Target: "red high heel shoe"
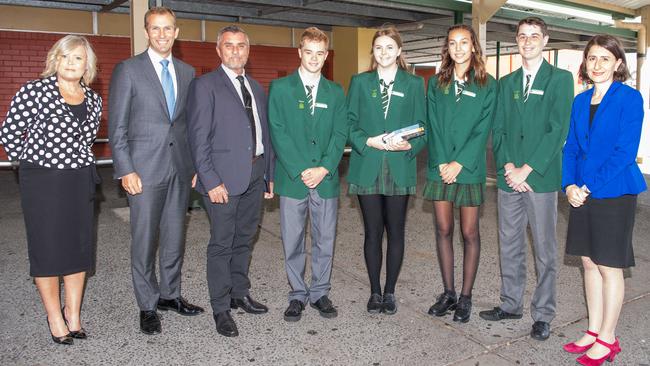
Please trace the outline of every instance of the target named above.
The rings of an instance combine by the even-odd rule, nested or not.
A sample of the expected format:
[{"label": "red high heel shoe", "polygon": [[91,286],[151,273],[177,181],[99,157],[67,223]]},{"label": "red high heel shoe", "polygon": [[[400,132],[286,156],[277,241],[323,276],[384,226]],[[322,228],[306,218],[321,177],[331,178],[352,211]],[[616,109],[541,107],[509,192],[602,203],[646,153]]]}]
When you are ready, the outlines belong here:
[{"label": "red high heel shoe", "polygon": [[[580,346],[574,343],[576,342],[572,342],[564,345],[563,348],[566,352],[571,353],[580,354],[585,352],[591,348],[595,342],[587,345],[581,346]],[[597,339],[598,335],[598,334],[588,330],[586,330],[585,333]]]},{"label": "red high heel shoe", "polygon": [[610,350],[610,352],[604,356],[598,359],[594,359],[590,358],[587,354],[585,354],[577,358],[576,361],[581,364],[587,366],[598,366],[602,365],[606,361],[613,362],[616,355],[621,352],[620,344],[617,338],[614,343],[610,344],[603,341],[597,338],[596,341]]}]

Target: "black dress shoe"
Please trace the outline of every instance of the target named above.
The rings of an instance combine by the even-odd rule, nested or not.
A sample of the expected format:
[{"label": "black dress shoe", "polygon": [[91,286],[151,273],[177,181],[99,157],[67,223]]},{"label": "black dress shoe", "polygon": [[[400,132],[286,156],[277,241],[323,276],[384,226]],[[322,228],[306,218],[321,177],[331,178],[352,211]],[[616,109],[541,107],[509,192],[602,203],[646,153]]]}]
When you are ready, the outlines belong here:
[{"label": "black dress shoe", "polygon": [[370,297],[367,304],[367,310],[368,312],[373,314],[380,313],[383,309],[383,299],[381,295],[376,293],[372,293]]},{"label": "black dress shoe", "polygon": [[161,333],[161,325],[160,318],[158,314],[154,309],[150,311],[140,311],[140,326],[141,332],[148,335],[152,335],[157,333]]},{"label": "black dress shoe", "polygon": [[217,332],[222,335],[228,337],[235,337],[239,335],[237,327],[235,322],[231,316],[229,309],[228,311],[221,312],[217,314],[212,314],[215,321],[216,327]]},{"label": "black dress shoe", "polygon": [[231,298],[230,307],[234,309],[241,308],[247,313],[256,314],[268,313],[268,308],[264,305],[256,301],[249,295],[242,298]]},{"label": "black dress shoe", "polygon": [[523,315],[521,314],[515,314],[504,311],[499,307],[496,307],[491,310],[483,311],[479,312],[479,315],[482,319],[490,321],[498,321],[506,319],[521,319]]},{"label": "black dress shoe", "polygon": [[[87,339],[87,334],[84,328],[82,326],[79,330],[75,331],[69,331],[69,336],[75,339]],[[65,307],[64,307],[60,310],[62,311],[63,319],[66,325],[69,329],[67,318],[66,320],[65,311]]]},{"label": "black dress shoe", "polygon": [[46,316],[46,322],[47,322],[51,337],[54,343],[64,345],[73,345],[74,341],[70,333],[60,337],[54,336],[51,331],[51,328],[49,322],[49,320]]},{"label": "black dress shoe", "polygon": [[452,321],[465,323],[469,321],[470,318],[472,305],[471,298],[463,295],[461,295],[458,300]]},{"label": "black dress shoe", "polygon": [[165,299],[159,298],[157,306],[158,310],[165,311],[170,310],[176,312],[181,315],[192,316],[200,314],[204,312],[204,309],[198,306],[192,304],[188,302],[182,297],[179,297],[175,299]]},{"label": "black dress shoe", "polygon": [[288,307],[284,313],[284,320],[288,322],[295,322],[300,320],[302,312],[304,309],[304,304],[299,300],[295,299],[290,301],[290,303]]},{"label": "black dress shoe", "polygon": [[320,298],[314,303],[310,303],[311,307],[318,310],[321,316],[327,318],[335,318],[338,314],[336,309],[333,305],[330,299],[325,295]]},{"label": "black dress shoe", "polygon": [[452,311],[456,308],[457,300],[455,292],[447,291],[438,296],[437,301],[432,305],[428,311],[428,314],[431,315],[440,317],[446,315],[450,311]]},{"label": "black dress shoe", "polygon": [[384,313],[388,315],[392,315],[396,313],[397,311],[397,307],[395,295],[391,293],[385,293],[383,297],[382,305],[382,309]]},{"label": "black dress shoe", "polygon": [[530,334],[532,338],[541,341],[543,341],[549,338],[550,334],[550,323],[542,321],[537,321],[533,324],[532,329]]}]

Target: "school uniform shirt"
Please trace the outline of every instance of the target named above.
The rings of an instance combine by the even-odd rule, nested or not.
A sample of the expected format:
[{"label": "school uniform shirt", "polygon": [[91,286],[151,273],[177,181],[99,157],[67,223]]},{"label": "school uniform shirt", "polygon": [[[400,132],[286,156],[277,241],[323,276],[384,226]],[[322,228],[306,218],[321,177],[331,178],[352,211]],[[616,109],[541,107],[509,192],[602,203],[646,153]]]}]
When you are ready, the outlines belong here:
[{"label": "school uniform shirt", "polygon": [[368,138],[386,133],[418,123],[422,125],[426,125],[426,115],[424,82],[422,78],[408,73],[402,69],[398,69],[390,92],[390,99],[388,111],[385,117],[382,105],[381,90],[378,72],[374,71],[365,72],[352,77],[347,97],[349,134],[348,140],[352,148],[349,172],[347,179],[349,183],[364,187],[372,186],[376,181],[382,170],[382,164],[385,156],[390,173],[396,185],[402,187],[412,187],[416,185],[416,155],[426,144],[426,135],[409,140],[412,148],[406,151],[384,151],[367,146],[366,142]]},{"label": "school uniform shirt", "polygon": [[[427,97],[427,119],[428,149],[429,155],[427,179],[433,181],[441,181],[439,165],[455,161],[464,166],[457,177],[457,183],[466,184],[484,183],[486,179],[486,144],[488,136],[491,130],[497,93],[497,84],[494,78],[488,74],[486,86],[480,86],[474,81],[465,81],[464,86],[457,102],[455,81],[444,87],[440,87],[437,75],[429,79]],[[474,72],[470,73],[470,80],[473,80]]]},{"label": "school uniform shirt", "polygon": [[81,121],[76,118],[59,92],[57,75],[31,81],[21,87],[12,100],[5,120],[0,131],[0,139],[10,160],[16,161],[24,160],[44,167],[62,169],[78,169],[95,163],[95,158],[91,148],[96,137],[100,122],[102,110],[102,98],[82,82],[81,86],[84,93],[87,112],[85,120]]},{"label": "school uniform shirt", "polygon": [[566,139],[570,120],[571,105],[574,93],[572,76],[570,72],[552,66],[543,60],[531,86],[528,99],[525,103],[522,79],[525,75],[521,67],[498,81],[498,96],[492,133],[493,151],[496,163],[498,188],[508,192],[512,191],[505,181],[504,174],[504,165],[509,162],[518,167],[528,164],[533,170],[526,180],[534,192],[542,193],[558,191],[561,187],[562,159],[561,150]]}]

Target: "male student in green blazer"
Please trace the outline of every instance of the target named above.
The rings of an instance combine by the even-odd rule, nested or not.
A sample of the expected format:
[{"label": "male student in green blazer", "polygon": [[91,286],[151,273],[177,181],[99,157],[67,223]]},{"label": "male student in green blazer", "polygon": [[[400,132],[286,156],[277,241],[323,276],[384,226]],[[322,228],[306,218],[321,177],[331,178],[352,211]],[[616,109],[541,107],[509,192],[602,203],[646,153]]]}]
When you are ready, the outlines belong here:
[{"label": "male student in green blazer", "polygon": [[561,151],[568,132],[573,94],[573,79],[571,73],[549,65],[542,57],[542,51],[548,40],[547,26],[542,19],[532,17],[521,20],[518,25],[516,39],[523,66],[500,80],[493,132],[493,150],[495,155],[498,183],[498,214],[501,272],[501,305],[491,310],[480,312],[479,316],[485,320],[521,319],[526,281],[526,249],[527,224],[531,225],[537,274],[537,285],[531,301],[531,315],[534,321],[530,337],[539,340],[546,340],[550,334],[550,323],[555,316],[556,302],[557,245],[556,236],[557,208],[557,192],[561,187]]},{"label": "male student in green blazer", "polygon": [[[330,281],[336,228],[339,187],[338,165],[342,156],[347,136],[345,97],[341,86],[323,77],[321,71],[328,54],[329,39],[326,34],[317,28],[309,27],[302,35],[298,52],[302,65],[291,75],[273,81],[270,88],[269,103],[269,116],[270,132],[277,159],[274,190],[280,197],[281,232],[285,255],[285,266],[291,290],[289,294],[289,305],[284,314],[285,321],[299,321],[307,301],[325,318],[337,317],[337,311],[328,297],[331,285]],[[312,264],[312,283],[307,287],[304,278],[306,263],[305,236],[305,225],[308,212],[311,220]]]}]

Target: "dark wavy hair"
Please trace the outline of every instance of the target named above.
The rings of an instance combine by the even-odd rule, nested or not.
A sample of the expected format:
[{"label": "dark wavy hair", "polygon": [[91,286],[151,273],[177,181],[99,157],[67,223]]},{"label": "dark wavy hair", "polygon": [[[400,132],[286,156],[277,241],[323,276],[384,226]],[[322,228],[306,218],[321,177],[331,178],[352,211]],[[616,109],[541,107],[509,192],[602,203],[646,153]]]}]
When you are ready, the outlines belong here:
[{"label": "dark wavy hair", "polygon": [[606,49],[613,54],[617,61],[619,58],[622,62],[614,73],[613,77],[614,81],[623,82],[630,78],[630,75],[626,61],[625,51],[619,39],[610,35],[596,35],[588,42],[583,53],[583,60],[578,73],[581,80],[591,85],[593,82],[589,77],[586,66],[588,54],[590,50],[593,46],[599,46]]},{"label": "dark wavy hair", "polygon": [[[483,52],[475,32],[469,25],[459,24],[450,27],[447,32],[447,35],[441,51],[441,65],[438,74],[438,87],[444,88],[450,85],[453,79],[455,63],[450,55],[449,48],[449,37],[452,31],[460,29],[464,30],[470,33],[472,45],[474,49],[470,61],[470,66],[463,77],[470,83],[475,82],[482,87],[486,85],[488,80],[486,68],[483,58]],[[470,80],[470,73],[474,69],[474,78]]]},{"label": "dark wavy hair", "polygon": [[[371,55],[373,55],[374,46],[376,39],[382,36],[387,36],[391,38],[396,42],[397,46],[401,49],[403,44],[401,37],[398,31],[394,26],[390,25],[391,26],[384,26],[377,30],[373,37],[371,47]],[[397,59],[397,63],[399,67],[406,70],[408,66],[405,60],[403,51],[401,52]],[[371,70],[376,70],[378,65],[374,57],[374,55],[371,62]]]}]

